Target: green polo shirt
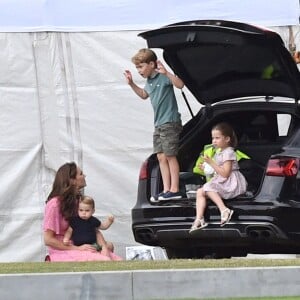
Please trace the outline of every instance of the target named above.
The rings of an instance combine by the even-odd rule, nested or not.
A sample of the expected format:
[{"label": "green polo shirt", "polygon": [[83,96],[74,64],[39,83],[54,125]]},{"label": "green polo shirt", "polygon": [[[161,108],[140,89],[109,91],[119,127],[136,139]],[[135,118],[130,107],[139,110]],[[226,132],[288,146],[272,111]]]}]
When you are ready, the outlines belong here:
[{"label": "green polo shirt", "polygon": [[173,85],[169,78],[164,75],[156,72],[153,76],[148,78],[146,84],[144,88],[148,95],[149,95],[154,112],[154,126],[156,127],[163,124],[171,122],[181,122],[181,116],[178,110],[178,107],[174,91]]}]

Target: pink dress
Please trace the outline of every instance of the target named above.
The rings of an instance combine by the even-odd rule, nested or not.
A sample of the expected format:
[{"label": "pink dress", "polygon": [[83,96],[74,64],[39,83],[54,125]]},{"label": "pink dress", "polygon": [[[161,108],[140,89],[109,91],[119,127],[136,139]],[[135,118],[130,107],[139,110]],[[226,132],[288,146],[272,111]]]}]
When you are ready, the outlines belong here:
[{"label": "pink dress", "polygon": [[203,190],[206,192],[211,191],[216,192],[224,199],[228,199],[236,197],[246,192],[247,187],[247,183],[245,178],[239,170],[238,161],[237,163],[236,155],[232,147],[229,147],[216,154],[214,157],[215,162],[221,167],[224,163],[224,162],[229,160],[232,161],[232,172],[228,178],[223,177],[220,175],[215,173],[215,174],[211,180],[203,185]]},{"label": "pink dress", "polygon": [[[103,261],[118,260],[122,260],[122,258],[115,254],[111,252],[110,257],[103,255],[99,252],[84,251],[78,250],[58,250],[53,248],[49,246],[48,251],[51,261]],[[62,216],[59,210],[59,201],[57,197],[55,197],[46,202],[43,230],[51,230],[55,232],[56,238],[62,241],[64,236],[64,234],[68,227],[68,223]]]}]

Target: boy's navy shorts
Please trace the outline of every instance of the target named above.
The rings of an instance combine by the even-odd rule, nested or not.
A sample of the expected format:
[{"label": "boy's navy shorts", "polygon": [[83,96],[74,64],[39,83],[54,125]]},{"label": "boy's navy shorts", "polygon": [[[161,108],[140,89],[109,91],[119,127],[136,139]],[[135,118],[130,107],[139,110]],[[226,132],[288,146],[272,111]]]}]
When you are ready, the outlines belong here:
[{"label": "boy's navy shorts", "polygon": [[153,149],[154,153],[163,153],[167,156],[177,156],[179,147],[179,140],[180,134],[182,130],[182,126],[181,122],[169,122],[156,127],[155,126],[155,130],[153,134]]}]

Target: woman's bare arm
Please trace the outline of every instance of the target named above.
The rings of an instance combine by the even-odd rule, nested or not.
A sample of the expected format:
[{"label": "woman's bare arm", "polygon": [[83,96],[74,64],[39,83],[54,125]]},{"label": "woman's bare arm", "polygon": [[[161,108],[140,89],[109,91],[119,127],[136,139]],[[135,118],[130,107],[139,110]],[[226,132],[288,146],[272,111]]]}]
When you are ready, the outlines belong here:
[{"label": "woman's bare arm", "polygon": [[58,250],[73,250],[90,251],[94,252],[96,251],[94,247],[92,245],[86,244],[80,246],[76,246],[72,244],[68,245],[64,245],[63,242],[57,239],[55,234],[56,233],[51,230],[47,229],[49,230],[44,231],[44,241],[46,246],[51,247]]}]

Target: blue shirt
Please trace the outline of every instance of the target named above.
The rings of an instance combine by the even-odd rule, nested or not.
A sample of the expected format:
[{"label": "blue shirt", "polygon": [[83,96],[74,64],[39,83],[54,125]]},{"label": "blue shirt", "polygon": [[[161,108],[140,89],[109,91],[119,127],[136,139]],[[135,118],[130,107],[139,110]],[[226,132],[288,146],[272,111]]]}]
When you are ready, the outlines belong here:
[{"label": "blue shirt", "polygon": [[178,107],[174,91],[173,85],[168,77],[157,72],[154,76],[147,78],[146,84],[144,88],[148,95],[149,95],[154,112],[154,126],[156,127],[163,124],[171,122],[181,122],[181,116],[178,110]]}]

